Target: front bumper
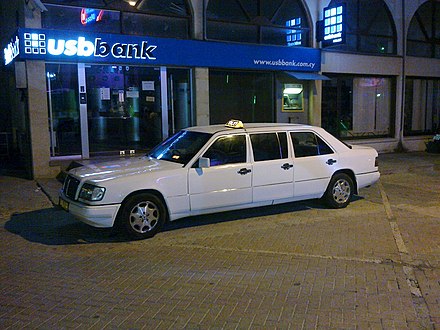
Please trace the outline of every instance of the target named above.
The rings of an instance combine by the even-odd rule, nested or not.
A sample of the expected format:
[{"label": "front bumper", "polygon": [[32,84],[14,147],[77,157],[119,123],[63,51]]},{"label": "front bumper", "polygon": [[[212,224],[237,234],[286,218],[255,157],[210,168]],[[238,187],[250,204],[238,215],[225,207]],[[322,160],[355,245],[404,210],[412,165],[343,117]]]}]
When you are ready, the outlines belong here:
[{"label": "front bumper", "polygon": [[59,197],[59,204],[60,206],[79,220],[94,227],[103,228],[108,228],[113,227],[118,211],[120,207],[120,204],[105,205],[101,205],[93,206],[87,205],[70,200],[61,194]]}]

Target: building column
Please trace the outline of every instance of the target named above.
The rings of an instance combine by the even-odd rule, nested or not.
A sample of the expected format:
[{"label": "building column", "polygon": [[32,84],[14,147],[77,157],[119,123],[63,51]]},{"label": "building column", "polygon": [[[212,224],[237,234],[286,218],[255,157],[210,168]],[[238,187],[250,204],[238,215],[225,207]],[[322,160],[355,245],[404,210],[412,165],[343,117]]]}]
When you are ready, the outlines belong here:
[{"label": "building column", "polygon": [[52,177],[59,173],[59,167],[50,167],[50,135],[48,127],[48,107],[47,105],[45,63],[44,61],[26,61],[27,90],[28,102],[29,124],[29,129],[31,148],[31,154],[33,177],[35,178]]},{"label": "building column", "polygon": [[[194,68],[194,101],[196,122],[195,124],[199,126],[210,124],[209,115],[209,68]],[[204,40],[204,19],[205,11],[204,6],[207,6],[207,1],[190,0],[193,10],[193,37],[197,40]]]},{"label": "building column", "polygon": [[196,125],[200,126],[205,125],[209,125],[210,120],[209,111],[209,68],[194,68],[195,74],[195,98],[196,120]]},{"label": "building column", "polygon": [[322,110],[322,80],[311,81],[310,85],[309,96],[309,116],[308,120],[310,125],[321,126]]}]

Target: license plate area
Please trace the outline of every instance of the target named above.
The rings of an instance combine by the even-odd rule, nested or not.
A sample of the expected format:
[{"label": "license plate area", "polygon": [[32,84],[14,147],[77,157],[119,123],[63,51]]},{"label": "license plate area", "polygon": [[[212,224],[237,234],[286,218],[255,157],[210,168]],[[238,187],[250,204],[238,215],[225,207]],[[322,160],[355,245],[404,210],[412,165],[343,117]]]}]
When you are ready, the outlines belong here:
[{"label": "license plate area", "polygon": [[60,198],[59,200],[59,204],[64,210],[68,211],[69,209],[69,202],[66,201]]}]

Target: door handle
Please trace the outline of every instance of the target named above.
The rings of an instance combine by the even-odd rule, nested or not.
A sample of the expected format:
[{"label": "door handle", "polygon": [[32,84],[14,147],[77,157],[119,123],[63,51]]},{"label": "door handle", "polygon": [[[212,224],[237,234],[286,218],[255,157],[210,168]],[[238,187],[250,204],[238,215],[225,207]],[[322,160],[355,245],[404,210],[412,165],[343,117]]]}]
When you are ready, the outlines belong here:
[{"label": "door handle", "polygon": [[337,162],[336,160],[332,159],[328,159],[326,163],[326,164],[331,165],[332,165]]},{"label": "door handle", "polygon": [[293,164],[286,163],[282,165],[281,168],[285,170],[288,170],[293,167]]},{"label": "door handle", "polygon": [[251,172],[251,170],[246,168],[241,168],[243,169],[240,169],[237,173],[241,175],[245,175]]}]

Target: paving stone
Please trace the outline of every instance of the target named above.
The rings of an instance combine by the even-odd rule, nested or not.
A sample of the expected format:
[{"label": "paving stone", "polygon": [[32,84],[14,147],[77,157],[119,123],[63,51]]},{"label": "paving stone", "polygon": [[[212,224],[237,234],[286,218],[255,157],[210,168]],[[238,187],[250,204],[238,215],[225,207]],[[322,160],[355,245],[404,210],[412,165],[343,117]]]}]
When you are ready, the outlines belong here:
[{"label": "paving stone", "polygon": [[[49,180],[39,183],[10,177],[0,177],[0,329],[28,328],[149,329],[336,329],[415,329],[440,327],[440,203],[439,180],[440,158],[422,153],[381,155],[382,185],[389,200],[393,219],[388,218],[379,186],[375,185],[361,191],[361,197],[342,210],[325,209],[317,200],[249,210],[189,218],[170,225],[152,239],[132,242],[111,235],[105,230],[97,230],[81,223],[52,205],[46,194],[56,201],[57,183]],[[389,221],[397,223],[408,254],[399,252]],[[415,298],[408,284],[408,275],[412,273],[422,296]]]}]

